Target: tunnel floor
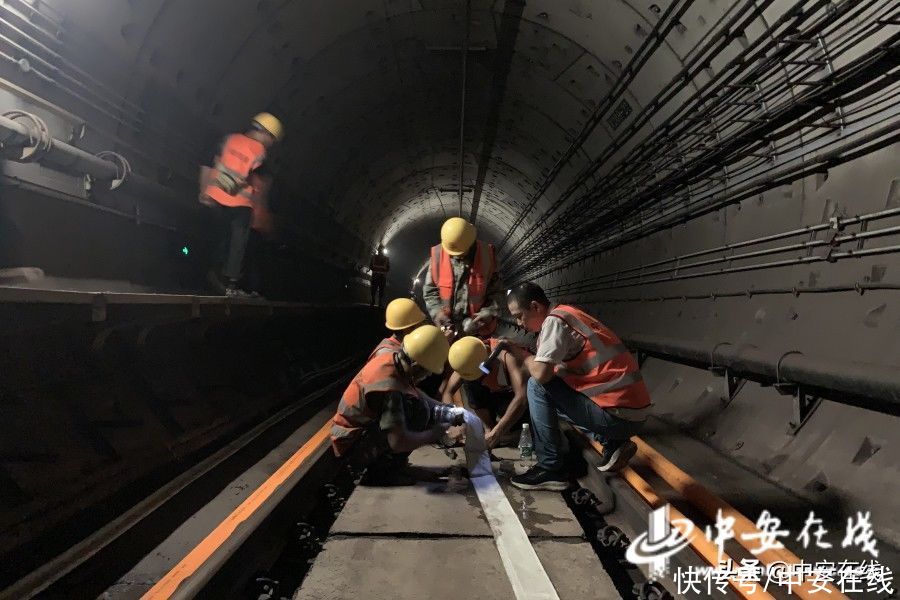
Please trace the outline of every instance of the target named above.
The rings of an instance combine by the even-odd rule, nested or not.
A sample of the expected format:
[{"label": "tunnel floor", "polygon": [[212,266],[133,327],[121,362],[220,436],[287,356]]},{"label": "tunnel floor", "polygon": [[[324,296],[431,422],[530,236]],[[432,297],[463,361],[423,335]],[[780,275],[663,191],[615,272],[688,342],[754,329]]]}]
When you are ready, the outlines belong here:
[{"label": "tunnel floor", "polygon": [[[395,598],[421,598],[440,599],[477,598],[503,600],[514,596],[496,548],[493,534],[469,480],[453,481],[441,476],[450,467],[462,468],[464,458],[450,459],[441,451],[431,447],[419,449],[411,457],[411,465],[420,478],[413,486],[388,488],[358,486],[348,499],[308,577],[294,597],[298,600],[366,597],[375,600]],[[503,489],[521,521],[542,564],[561,599],[617,598],[621,597],[583,535],[583,531],[559,493],[522,491],[511,487],[500,474]],[[494,454],[506,462],[494,462],[495,472],[511,464],[518,451],[505,447]]]}]

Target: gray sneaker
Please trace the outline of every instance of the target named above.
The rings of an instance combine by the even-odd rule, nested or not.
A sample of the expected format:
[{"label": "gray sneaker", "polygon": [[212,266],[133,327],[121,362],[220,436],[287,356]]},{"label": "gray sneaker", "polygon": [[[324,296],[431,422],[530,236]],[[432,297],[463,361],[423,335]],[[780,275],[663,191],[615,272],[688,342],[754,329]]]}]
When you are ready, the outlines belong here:
[{"label": "gray sneaker", "polygon": [[259,296],[236,287],[228,287],[225,292],[226,297],[239,298],[252,298]]},{"label": "gray sneaker", "polygon": [[629,439],[617,446],[609,444],[605,446],[600,458],[600,465],[597,467],[600,472],[618,471],[625,467],[638,450],[636,444]]}]

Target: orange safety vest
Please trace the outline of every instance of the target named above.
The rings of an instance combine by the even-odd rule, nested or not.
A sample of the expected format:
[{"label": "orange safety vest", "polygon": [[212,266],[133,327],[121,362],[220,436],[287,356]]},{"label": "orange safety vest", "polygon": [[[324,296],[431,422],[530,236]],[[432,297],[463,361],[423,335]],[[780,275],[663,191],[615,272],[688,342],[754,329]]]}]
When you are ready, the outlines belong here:
[{"label": "orange safety vest", "polygon": [[[495,249],[493,245],[476,241],[475,257],[474,264],[470,267],[467,285],[468,301],[468,317],[474,317],[484,304],[486,299],[487,288],[496,271]],[[438,288],[440,298],[444,304],[444,313],[451,317],[453,313],[453,303],[455,283],[450,256],[439,243],[431,249],[431,267],[432,281]],[[497,327],[496,318],[483,327],[477,334],[481,337],[486,337],[495,331]]]},{"label": "orange safety vest", "polygon": [[[232,134],[227,137],[220,154],[216,159],[214,167],[216,171],[224,172],[234,177],[246,180],[252,171],[262,165],[266,152],[263,144],[242,134]],[[211,184],[206,187],[204,193],[222,205],[232,207],[245,206],[252,207],[256,189],[251,185],[247,185],[234,195],[230,195],[218,186]]]},{"label": "orange safety vest", "polygon": [[374,274],[385,274],[389,272],[389,261],[387,257],[377,255],[373,255],[371,262],[371,269]]},{"label": "orange safety vest", "polygon": [[638,409],[648,407],[651,403],[649,393],[643,381],[637,361],[614,332],[580,309],[566,305],[561,305],[550,311],[548,318],[560,318],[584,339],[582,350],[576,356],[557,368],[557,373],[569,386],[587,396],[601,408],[617,407]]},{"label": "orange safety vest", "polygon": [[[506,366],[504,362],[498,358],[490,372],[481,379],[481,383],[489,390],[493,393],[505,392],[512,389],[511,379]],[[501,340],[494,338],[487,339],[490,349],[492,353]],[[508,340],[506,344],[512,344]]]},{"label": "orange safety vest", "polygon": [[420,397],[418,390],[409,383],[398,373],[394,363],[394,353],[384,353],[375,356],[369,360],[355,377],[344,393],[332,421],[331,436],[332,447],[337,457],[346,453],[363,431],[366,426],[378,419],[379,415],[368,406],[367,395],[377,392],[400,392],[404,394]]},{"label": "orange safety vest", "polygon": [[392,354],[401,350],[402,348],[402,342],[395,337],[391,336],[382,340],[374,349],[367,360],[370,360],[376,356],[389,353]]}]

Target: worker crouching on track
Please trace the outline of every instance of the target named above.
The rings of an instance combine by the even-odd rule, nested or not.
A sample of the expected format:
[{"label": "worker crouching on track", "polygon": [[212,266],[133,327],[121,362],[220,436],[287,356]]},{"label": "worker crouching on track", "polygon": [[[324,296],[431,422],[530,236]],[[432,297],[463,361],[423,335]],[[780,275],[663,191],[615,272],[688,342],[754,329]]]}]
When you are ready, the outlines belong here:
[{"label": "worker crouching on track", "polygon": [[389,303],[385,312],[385,327],[394,333],[389,337],[385,338],[378,344],[370,355],[368,361],[379,354],[393,353],[401,350],[404,337],[422,325],[427,324],[427,318],[425,314],[413,300],[406,298],[398,298]]},{"label": "worker crouching on track", "polygon": [[494,246],[477,240],[477,232],[475,226],[461,218],[456,217],[447,220],[441,228],[441,243],[432,247],[429,266],[423,286],[423,295],[427,310],[434,323],[444,331],[452,341],[459,335],[470,334],[485,339],[496,331],[503,295],[503,286],[496,262]]},{"label": "worker crouching on track", "polygon": [[374,485],[396,485],[413,483],[402,472],[410,452],[425,445],[446,441],[447,428],[462,423],[462,411],[454,412],[428,396],[417,387],[418,382],[430,373],[443,373],[450,345],[440,330],[433,325],[423,325],[405,336],[398,351],[387,353],[375,353],[349,385],[343,395],[332,423],[331,440],[336,455],[347,458],[352,464],[368,467],[363,483]]},{"label": "worker crouching on track", "polygon": [[532,332],[539,332],[536,355],[523,357],[531,378],[528,382],[528,400],[537,464],[526,472],[511,479],[513,484],[524,489],[564,490],[569,484],[563,461],[561,433],[558,420],[561,416],[595,436],[604,446],[599,469],[613,471],[624,467],[637,450],[630,438],[647,418],[651,401],[636,360],[614,333],[596,319],[576,307],[565,305],[551,306],[542,288],[528,281],[509,291],[507,299],[509,310],[519,325]]},{"label": "worker crouching on track", "polygon": [[269,113],[259,113],[253,120],[249,129],[244,133],[230,134],[224,141],[212,168],[201,168],[201,202],[216,209],[221,226],[220,236],[215,266],[208,275],[209,284],[218,292],[230,296],[252,296],[238,287],[242,272],[245,252],[252,224],[261,229],[260,223],[268,216],[265,197],[270,182],[259,171],[265,160],[267,152],[283,136],[283,127],[279,120]]},{"label": "worker crouching on track", "polygon": [[527,388],[528,372],[521,357],[526,350],[519,348],[512,352],[513,342],[491,338],[488,342],[483,342],[477,338],[469,336],[460,339],[451,346],[448,359],[453,371],[444,392],[443,400],[446,405],[452,403],[452,397],[462,386],[465,381],[473,384],[466,387],[468,407],[476,413],[485,425],[485,440],[489,448],[516,442],[519,434],[514,430],[521,424],[527,408]]}]

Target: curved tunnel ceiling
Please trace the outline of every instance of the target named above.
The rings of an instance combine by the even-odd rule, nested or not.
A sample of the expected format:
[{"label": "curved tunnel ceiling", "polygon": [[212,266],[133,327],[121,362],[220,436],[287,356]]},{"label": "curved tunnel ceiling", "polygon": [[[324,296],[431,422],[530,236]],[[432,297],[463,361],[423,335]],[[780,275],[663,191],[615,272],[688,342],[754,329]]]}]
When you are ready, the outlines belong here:
[{"label": "curved tunnel ceiling", "polygon": [[[56,15],[58,48],[107,98],[118,150],[154,154],[158,165],[189,184],[221,134],[244,127],[249,115],[268,108],[284,119],[288,135],[271,160],[285,191],[281,214],[301,225],[311,210],[322,217],[324,246],[360,265],[376,242],[385,241],[416,254],[437,235],[421,226],[459,212],[477,221],[483,237],[499,243],[515,277],[538,277],[598,251],[625,243],[661,224],[667,228],[769,187],[784,172],[796,178],[804,160],[829,147],[862,147],[868,117],[883,118],[892,47],[897,46],[889,2],[866,0],[858,2],[675,0],[668,2],[645,0],[266,0],[234,2],[215,0],[46,0]],[[460,144],[461,92],[465,88],[464,141]],[[459,210],[460,155],[465,196]],[[468,38],[465,78],[461,57]],[[18,8],[30,0],[12,0]]]},{"label": "curved tunnel ceiling", "polygon": [[[223,2],[219,1],[57,2],[55,7],[67,22],[91,33],[91,44],[125,59],[131,99],[146,107],[149,98],[146,77],[172,88],[174,97],[206,126],[222,131],[242,126],[250,114],[267,107],[283,117],[289,131],[278,161],[304,195],[333,208],[337,218],[369,244],[394,238],[412,222],[458,212],[458,166],[462,41],[466,30],[465,3],[454,0],[316,1]],[[470,214],[475,193],[479,199],[478,222],[487,238],[499,239],[511,228],[556,162],[561,158],[660,17],[660,4],[639,0],[607,2],[533,0],[529,2],[475,0],[471,6],[463,178],[466,190],[463,213]],[[728,8],[727,3],[704,0],[687,12],[682,27],[628,91],[633,107],[650,97],[681,65],[680,58]],[[523,222],[531,225],[579,169],[608,143],[611,134],[605,122],[597,128]]]}]

